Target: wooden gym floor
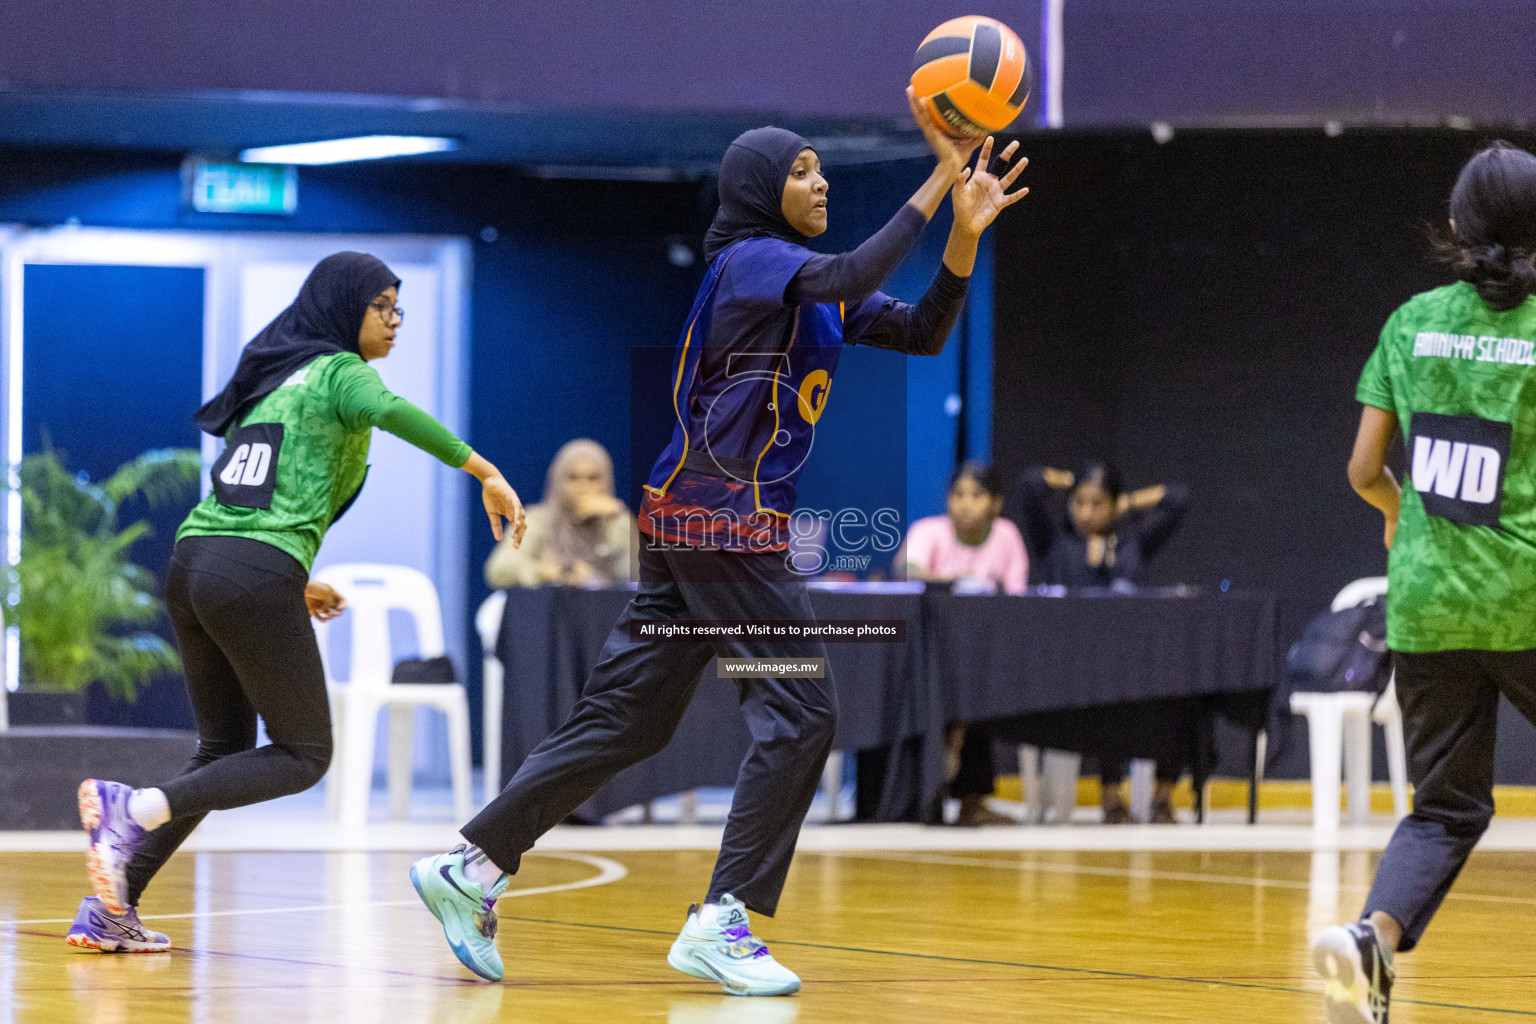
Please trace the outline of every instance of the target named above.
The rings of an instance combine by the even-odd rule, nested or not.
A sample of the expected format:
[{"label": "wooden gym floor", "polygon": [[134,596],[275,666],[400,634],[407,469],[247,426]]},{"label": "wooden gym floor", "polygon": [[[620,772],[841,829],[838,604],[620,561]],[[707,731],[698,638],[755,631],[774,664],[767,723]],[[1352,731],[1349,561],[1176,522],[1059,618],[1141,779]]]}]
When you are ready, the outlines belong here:
[{"label": "wooden gym floor", "polygon": [[[1356,912],[1376,859],[1367,853],[917,851],[803,852],[797,861],[777,919],[757,918],[758,931],[807,983],[798,998],[738,999],[668,969],[663,957],[689,902],[703,890],[713,857],[696,852],[531,853],[501,909],[499,945],[509,969],[503,984],[474,982],[458,965],[409,886],[407,853],[188,853],[171,862],[141,907],[174,942],[174,953],[136,956],[76,953],[61,941],[86,883],[82,858],[76,853],[0,853],[0,1022],[147,1024],[222,1022],[553,1022],[662,1021],[672,1024],[1030,1022],[1301,1022],[1322,1020],[1305,949],[1309,931]],[[1419,952],[1402,960],[1393,1024],[1536,1019],[1535,853],[1477,853]]]}]

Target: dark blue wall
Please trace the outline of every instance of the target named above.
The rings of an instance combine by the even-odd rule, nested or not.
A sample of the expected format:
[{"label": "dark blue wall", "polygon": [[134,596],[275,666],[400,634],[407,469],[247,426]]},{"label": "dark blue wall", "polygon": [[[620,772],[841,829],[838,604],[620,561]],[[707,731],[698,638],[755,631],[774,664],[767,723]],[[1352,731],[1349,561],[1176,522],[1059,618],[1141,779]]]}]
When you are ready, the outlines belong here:
[{"label": "dark blue wall", "polygon": [[[627,445],[627,349],[630,344],[669,344],[689,302],[701,269],[677,269],[666,258],[668,238],[701,234],[697,185],[542,181],[497,168],[366,165],[305,170],[297,215],[283,218],[198,215],[182,209],[178,155],[0,150],[0,222],[47,226],[76,221],[84,225],[148,229],[240,230],[355,233],[424,233],[464,235],[474,240],[471,320],[470,442],[496,462],[523,496],[537,500],[550,456],[564,440],[586,433],[621,453]],[[471,512],[472,610],[483,596],[478,569],[492,543],[481,512]],[[116,360],[109,334],[86,328],[69,334],[104,369]],[[194,388],[179,399],[181,422],[188,426],[197,403],[202,360],[199,345],[184,357]],[[173,293],[157,288],[155,294],[176,304]]]},{"label": "dark blue wall", "polygon": [[[204,291],[203,270],[184,268],[42,265],[25,268],[26,315],[23,332],[23,444],[26,454],[52,448],[67,467],[100,483],[122,464],[151,448],[199,446],[199,434],[187,415],[200,401]],[[192,727],[193,721],[180,679],[158,679],[141,688],[135,705],[121,705],[96,687],[89,696],[93,722]],[[136,498],[120,508],[120,525],[146,520],[154,532],[131,547],[133,560],[162,577],[177,530],[193,499],[152,509]],[[160,631],[169,638],[168,623],[160,623]]]},{"label": "dark blue wall", "polygon": [[[620,495],[632,491],[631,461],[647,467],[656,452],[630,452],[631,347],[672,347],[702,275],[701,261],[681,268],[668,261],[668,247],[679,240],[695,250],[714,208],[708,184],[542,180],[497,167],[387,163],[303,169],[298,214],[283,218],[196,215],[181,208],[177,155],[0,150],[0,222],[48,226],[77,220],[84,225],[155,229],[454,234],[474,239],[471,322],[470,441],[501,467],[526,501],[539,500],[549,459],[560,445],[575,436],[593,436],[614,454]],[[935,359],[911,360],[886,352],[851,352],[823,422],[829,434],[855,447],[875,405],[890,417],[893,394],[905,393],[904,433],[874,458],[811,460],[804,498],[820,508],[896,503],[906,520],[942,510],[943,483],[955,455],[957,418],[945,411],[945,400],[958,387],[959,342]],[[884,222],[925,178],[931,164],[921,160],[832,169],[833,229],[816,247],[831,252],[855,245]],[[947,228],[947,207],[886,289],[914,301],[937,269]],[[473,609],[481,597],[479,568],[493,543],[477,510],[470,513]],[[79,334],[104,362],[114,357],[108,339],[84,329]],[[986,276],[973,300],[987,309],[970,321],[973,336],[990,315]],[[971,363],[990,363],[989,338],[972,336]],[[196,404],[195,389],[177,400],[188,417]],[[988,436],[972,431],[975,448],[984,452]],[[201,358],[186,356],[194,374]]]},{"label": "dark blue wall", "polygon": [[[628,349],[632,346],[672,346],[702,274],[701,262],[682,269],[667,261],[668,243],[680,240],[695,248],[712,212],[713,197],[700,184],[532,180],[504,168],[387,164],[303,169],[298,214],[289,218],[200,215],[182,210],[176,159],[168,156],[0,150],[0,221],[52,226],[72,220],[88,225],[116,227],[364,233],[439,233],[473,238],[471,440],[496,459],[525,497],[538,498],[548,457],[574,431],[587,433],[615,451],[621,493],[627,493]],[[831,252],[855,245],[885,221],[926,177],[927,160],[833,169],[833,228],[816,246]],[[914,370],[909,383],[912,439],[938,468],[913,477],[943,476],[953,453],[953,418],[944,413],[944,400],[954,389],[958,344]],[[937,268],[947,228],[947,206],[886,288],[915,300]],[[931,511],[942,496],[924,484],[914,514]],[[984,273],[977,276],[981,306],[989,302]]]},{"label": "dark blue wall", "polygon": [[199,435],[186,410],[200,401],[204,288],[201,269],[152,267],[40,265],[25,268],[26,319],[23,334],[23,446],[30,453],[50,444],[69,468],[101,481],[121,464],[150,448],[199,445]]}]

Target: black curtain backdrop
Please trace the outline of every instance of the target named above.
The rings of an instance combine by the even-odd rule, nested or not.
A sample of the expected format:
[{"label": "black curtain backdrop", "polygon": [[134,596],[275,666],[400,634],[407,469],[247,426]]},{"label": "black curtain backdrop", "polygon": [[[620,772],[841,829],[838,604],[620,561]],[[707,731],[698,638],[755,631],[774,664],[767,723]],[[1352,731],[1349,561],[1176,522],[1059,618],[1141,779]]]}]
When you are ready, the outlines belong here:
[{"label": "black curtain backdrop", "polygon": [[[995,461],[1010,475],[1031,462],[1065,465],[1083,455],[1119,463],[1130,487],[1175,480],[1191,485],[1194,503],[1180,534],[1150,566],[1145,582],[1272,590],[1279,596],[1282,653],[1347,581],[1386,572],[1380,516],[1352,494],[1344,471],[1359,414],[1354,385],[1388,314],[1411,295],[1452,280],[1429,256],[1428,228],[1445,224],[1448,194],[1463,161],[1496,136],[1533,149],[1536,134],[1439,129],[1350,131],[1334,137],[1316,130],[1180,132],[1161,145],[1149,133],[1033,135],[1023,139],[1031,196],[1001,219],[996,240],[993,443]],[[1506,710],[1500,748],[1500,782],[1536,782],[1536,733]],[[1305,774],[1304,728],[1280,734],[1282,775]]]}]

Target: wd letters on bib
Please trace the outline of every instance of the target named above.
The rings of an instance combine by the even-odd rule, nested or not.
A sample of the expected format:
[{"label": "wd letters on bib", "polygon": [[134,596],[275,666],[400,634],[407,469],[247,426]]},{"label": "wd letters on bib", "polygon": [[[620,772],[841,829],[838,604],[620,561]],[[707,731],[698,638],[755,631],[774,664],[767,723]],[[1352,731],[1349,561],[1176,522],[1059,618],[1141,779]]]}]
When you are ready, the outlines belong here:
[{"label": "wd letters on bib", "polygon": [[1388,643],[1393,649],[1412,653],[1458,649],[1517,650],[1536,648],[1536,483],[1536,342],[1536,301],[1502,312],[1487,307],[1471,284],[1462,282],[1417,295],[1390,317],[1356,388],[1358,401],[1396,414],[1403,433],[1408,463],[1397,532],[1389,562]]},{"label": "wd letters on bib", "polygon": [[1471,416],[1453,416],[1422,412],[1412,414],[1409,429],[1411,440],[1411,481],[1428,513],[1460,524],[1496,527],[1499,523],[1504,468],[1509,458],[1512,429],[1510,424],[1479,419]]}]

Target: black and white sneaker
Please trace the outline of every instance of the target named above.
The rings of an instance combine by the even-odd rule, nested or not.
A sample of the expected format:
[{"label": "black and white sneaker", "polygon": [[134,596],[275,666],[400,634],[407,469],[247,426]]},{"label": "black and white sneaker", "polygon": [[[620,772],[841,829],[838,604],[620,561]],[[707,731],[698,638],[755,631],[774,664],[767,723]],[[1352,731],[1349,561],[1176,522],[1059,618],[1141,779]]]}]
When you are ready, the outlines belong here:
[{"label": "black and white sneaker", "polygon": [[1382,945],[1373,926],[1365,921],[1347,925],[1330,927],[1318,936],[1312,944],[1314,963],[1324,982],[1325,1007],[1331,1024],[1388,1024],[1390,994],[1394,976],[1391,952]]}]

